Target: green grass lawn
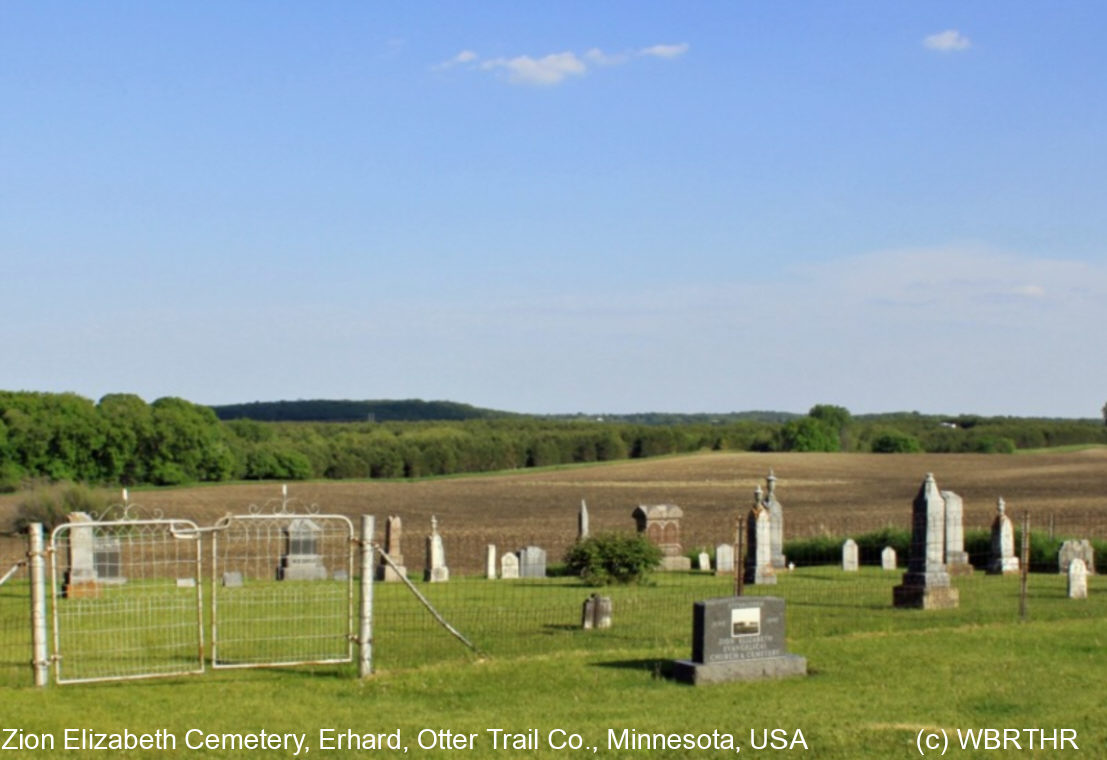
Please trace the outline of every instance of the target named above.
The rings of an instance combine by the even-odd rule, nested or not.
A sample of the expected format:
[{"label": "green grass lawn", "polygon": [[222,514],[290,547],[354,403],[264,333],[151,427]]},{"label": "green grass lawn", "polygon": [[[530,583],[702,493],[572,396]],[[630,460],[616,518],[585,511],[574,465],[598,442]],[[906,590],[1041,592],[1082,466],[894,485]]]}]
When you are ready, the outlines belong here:
[{"label": "green grass lawn", "polygon": [[[954,742],[957,728],[1074,729],[1082,757],[1107,757],[1107,712],[1103,697],[1107,674],[1107,596],[1098,577],[1090,578],[1090,599],[1069,601],[1060,575],[1034,574],[1030,578],[1029,621],[1018,622],[1018,578],[981,576],[954,579],[962,598],[957,610],[927,612],[892,609],[891,591],[901,574],[866,568],[856,575],[826,567],[800,569],[764,591],[786,598],[790,651],[808,657],[809,677],[780,681],[690,687],[668,679],[669,661],[690,655],[692,601],[730,592],[731,579],[694,574],[662,575],[654,586],[611,589],[616,624],[609,631],[579,631],[580,604],[591,591],[567,578],[499,583],[463,578],[421,587],[439,610],[483,652],[476,655],[441,630],[404,587],[394,584],[375,585],[374,650],[378,671],[371,679],[357,681],[352,664],[212,672],[196,676],[33,689],[27,685],[29,655],[10,641],[0,646],[9,673],[25,675],[0,687],[5,727],[53,737],[59,750],[66,729],[143,733],[164,729],[177,738],[177,750],[118,752],[117,757],[288,757],[286,750],[187,749],[184,740],[206,734],[274,732],[302,734],[314,757],[400,756],[398,751],[325,751],[320,741],[320,730],[399,733],[409,756],[671,758],[728,756],[731,752],[706,749],[621,750],[608,747],[609,732],[733,734],[744,756],[786,756],[803,750],[754,750],[749,731],[775,730],[790,743],[802,736],[808,758],[919,758],[915,742],[920,729],[944,729]],[[25,614],[25,587],[0,586],[1,637],[15,638],[18,628],[8,622]],[[476,734],[476,749],[422,749],[418,737],[446,731]],[[515,733],[538,732],[537,749],[493,750],[491,728]],[[546,742],[553,730],[580,735],[584,750],[554,750]],[[958,746],[946,754],[955,757],[995,757],[998,753],[962,751]],[[303,602],[286,603],[289,631]],[[1050,749],[1018,753],[1030,757],[1055,757],[1062,753]],[[71,750],[63,757],[104,757],[104,752]]]}]

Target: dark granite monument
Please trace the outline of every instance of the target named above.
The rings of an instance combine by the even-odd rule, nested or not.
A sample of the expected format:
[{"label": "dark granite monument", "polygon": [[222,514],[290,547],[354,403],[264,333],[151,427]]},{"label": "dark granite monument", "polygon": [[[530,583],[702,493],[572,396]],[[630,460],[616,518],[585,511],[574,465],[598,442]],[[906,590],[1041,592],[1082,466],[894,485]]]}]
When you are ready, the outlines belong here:
[{"label": "dark granite monument", "polygon": [[785,600],[777,597],[743,597],[710,598],[694,604],[693,625],[693,648],[691,660],[679,660],[674,663],[674,675],[678,680],[696,685],[741,680],[751,680],[806,675],[806,657],[787,653],[785,633]]}]

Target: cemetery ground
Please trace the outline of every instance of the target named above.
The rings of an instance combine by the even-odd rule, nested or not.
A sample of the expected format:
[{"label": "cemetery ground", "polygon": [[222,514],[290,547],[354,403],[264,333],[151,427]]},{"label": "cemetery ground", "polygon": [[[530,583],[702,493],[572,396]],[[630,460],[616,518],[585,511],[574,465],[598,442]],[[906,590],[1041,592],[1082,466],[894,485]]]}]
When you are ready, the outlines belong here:
[{"label": "cemetery ground", "polygon": [[[185,734],[302,733],[313,757],[399,756],[398,751],[326,751],[320,732],[399,733],[411,757],[546,757],[592,755],[591,750],[552,749],[547,741],[577,735],[601,757],[720,757],[729,753],[710,749],[630,750],[609,745],[610,733],[733,735],[744,757],[802,753],[819,758],[914,758],[919,731],[947,731],[952,756],[995,756],[995,751],[961,751],[957,729],[1073,729],[1082,756],[1107,758],[1107,715],[1101,686],[1107,679],[1107,595],[1100,576],[1089,578],[1089,599],[1069,600],[1057,571],[1030,573],[1027,621],[1019,621],[1019,577],[977,574],[953,578],[962,598],[958,609],[928,612],[892,608],[892,590],[903,574],[864,565],[858,573],[842,573],[835,560],[781,574],[775,586],[745,589],[787,599],[788,650],[808,658],[808,678],[690,687],[669,679],[670,662],[690,653],[692,601],[732,593],[733,579],[695,572],[657,575],[651,586],[612,588],[615,622],[610,630],[580,631],[580,604],[592,590],[567,577],[490,582],[481,578],[484,543],[496,542],[506,551],[531,543],[547,547],[554,562],[575,534],[575,513],[581,497],[587,500],[594,530],[631,530],[630,513],[638,503],[677,503],[685,512],[684,548],[709,547],[732,536],[735,515],[748,509],[754,487],[774,467],[789,537],[838,536],[909,522],[911,501],[925,472],[965,498],[965,529],[985,526],[1002,495],[1012,516],[1031,511],[1032,527],[1102,539],[1107,521],[1107,452],[1089,450],[1019,456],[912,455],[908,456],[715,454],[513,474],[407,482],[293,483],[292,493],[329,511],[363,514],[404,516],[406,564],[414,576],[422,566],[422,546],[431,513],[438,516],[451,569],[450,583],[418,585],[434,605],[481,650],[474,653],[443,632],[401,584],[375,584],[374,655],[378,673],[359,682],[352,664],[212,672],[196,676],[33,689],[29,683],[25,580],[0,586],[0,691],[4,727],[61,738],[65,729],[149,733],[162,729],[178,737],[177,750],[112,753],[122,757],[288,757],[292,752],[184,748]],[[277,486],[259,484],[141,492],[134,500],[204,523],[272,496]],[[418,737],[426,729],[476,735],[476,749],[423,749]],[[494,750],[492,728],[522,734],[537,729],[535,749]],[[1034,734],[1019,733],[1025,757],[1056,757],[1059,749],[1026,750]],[[58,753],[64,757],[102,757],[105,753],[79,749]]]}]

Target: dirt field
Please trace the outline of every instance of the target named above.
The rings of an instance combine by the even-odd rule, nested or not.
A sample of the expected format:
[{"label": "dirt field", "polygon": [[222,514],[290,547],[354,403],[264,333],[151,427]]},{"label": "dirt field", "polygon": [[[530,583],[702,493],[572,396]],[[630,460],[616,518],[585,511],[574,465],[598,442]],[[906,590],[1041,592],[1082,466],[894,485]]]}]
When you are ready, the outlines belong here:
[{"label": "dirt field", "polygon": [[[911,502],[926,472],[933,472],[941,489],[957,491],[965,499],[965,529],[987,528],[994,514],[996,499],[1002,495],[1013,518],[1029,510],[1033,527],[1044,530],[1052,519],[1058,532],[1097,538],[1107,537],[1107,448],[1075,452],[1016,455],[901,455],[716,453],[507,474],[421,480],[413,482],[351,481],[294,483],[289,488],[299,508],[314,503],[322,511],[350,515],[375,514],[379,532],[387,515],[401,515],[404,523],[404,552],[409,568],[422,567],[423,537],[429,530],[430,516],[436,514],[451,563],[476,570],[486,542],[513,549],[531,543],[544,546],[554,562],[576,535],[576,520],[581,499],[587,500],[593,532],[633,529],[632,512],[638,504],[674,503],[684,509],[683,538],[684,547],[709,546],[731,539],[735,517],[749,508],[754,490],[773,467],[777,478],[777,494],[784,507],[787,539],[827,533],[836,535],[855,534],[889,525],[908,528]],[[240,513],[281,496],[276,483],[136,491],[131,499],[146,508],[208,524],[228,512]],[[0,520],[15,512],[16,495],[0,496]]]}]

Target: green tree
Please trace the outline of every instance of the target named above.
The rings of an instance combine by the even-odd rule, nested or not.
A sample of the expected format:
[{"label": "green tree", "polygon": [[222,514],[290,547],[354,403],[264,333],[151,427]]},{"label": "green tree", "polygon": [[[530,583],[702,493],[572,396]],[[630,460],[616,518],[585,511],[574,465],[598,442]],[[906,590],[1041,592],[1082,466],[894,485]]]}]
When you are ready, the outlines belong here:
[{"label": "green tree", "polygon": [[811,417],[804,417],[788,422],[782,427],[780,435],[782,450],[804,452],[832,452],[840,450],[840,444],[837,432],[826,423],[821,420]]}]

